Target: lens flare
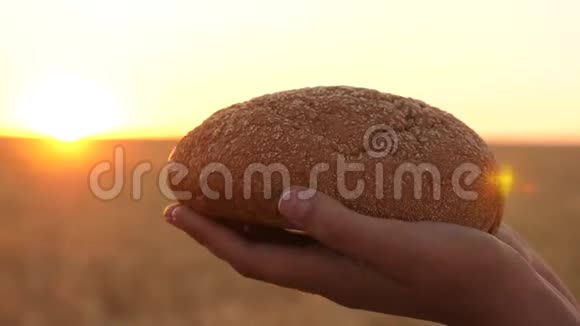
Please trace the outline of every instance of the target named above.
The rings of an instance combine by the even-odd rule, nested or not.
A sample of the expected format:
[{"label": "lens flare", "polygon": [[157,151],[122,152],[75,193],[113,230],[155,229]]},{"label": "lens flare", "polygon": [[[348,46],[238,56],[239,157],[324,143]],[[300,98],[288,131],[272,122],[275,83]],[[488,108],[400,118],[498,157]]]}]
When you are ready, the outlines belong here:
[{"label": "lens flare", "polygon": [[501,194],[506,198],[511,192],[513,187],[514,181],[514,175],[512,167],[508,165],[503,165],[505,166],[501,166],[497,173],[493,177],[494,184],[498,187]]}]

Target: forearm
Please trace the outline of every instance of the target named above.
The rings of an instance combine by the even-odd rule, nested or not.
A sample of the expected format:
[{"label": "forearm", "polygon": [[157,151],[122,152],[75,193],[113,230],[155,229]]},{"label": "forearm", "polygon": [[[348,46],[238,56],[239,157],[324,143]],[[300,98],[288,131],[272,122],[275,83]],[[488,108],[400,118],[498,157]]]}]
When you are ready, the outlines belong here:
[{"label": "forearm", "polygon": [[456,314],[453,320],[448,321],[448,325],[459,326],[469,325],[478,326],[518,325],[539,326],[547,325],[572,326],[580,326],[580,313],[577,307],[572,304],[541,277],[532,271],[529,275],[513,275],[500,285],[500,289],[492,290],[491,285],[486,291],[493,291],[494,295],[486,296],[481,294],[480,298],[487,297],[489,302],[474,302],[476,312],[468,315]]}]

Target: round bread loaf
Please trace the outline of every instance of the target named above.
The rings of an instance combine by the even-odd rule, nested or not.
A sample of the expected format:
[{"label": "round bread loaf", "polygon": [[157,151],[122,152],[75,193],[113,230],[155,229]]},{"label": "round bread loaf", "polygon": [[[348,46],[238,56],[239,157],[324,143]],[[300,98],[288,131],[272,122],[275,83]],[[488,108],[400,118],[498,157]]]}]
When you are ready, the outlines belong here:
[{"label": "round bread loaf", "polygon": [[503,198],[495,181],[496,163],[493,155],[484,142],[474,131],[450,114],[417,100],[361,88],[338,86],[306,88],[269,94],[217,111],[183,138],[169,157],[174,169],[187,169],[187,175],[183,172],[170,174],[169,185],[182,203],[205,216],[280,227],[288,227],[277,210],[278,198],[289,185],[310,187],[333,197],[349,208],[363,214],[380,218],[392,218],[408,221],[428,220],[454,223],[494,233],[500,224],[503,212]]}]

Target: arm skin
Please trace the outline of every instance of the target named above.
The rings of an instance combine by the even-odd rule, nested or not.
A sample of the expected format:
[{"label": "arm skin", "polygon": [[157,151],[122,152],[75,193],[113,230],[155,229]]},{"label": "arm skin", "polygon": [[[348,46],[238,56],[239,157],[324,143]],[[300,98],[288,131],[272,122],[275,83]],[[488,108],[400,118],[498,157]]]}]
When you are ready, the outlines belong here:
[{"label": "arm skin", "polygon": [[167,208],[165,214],[167,221],[185,232],[219,258],[227,262],[242,276],[323,296],[346,307],[433,321],[450,325],[580,325],[580,309],[574,298],[552,270],[512,229],[503,225],[496,236],[473,229],[445,223],[423,222],[411,223],[363,216],[348,209],[321,192],[309,199],[299,199],[298,193],[304,188],[292,188],[280,199],[279,210],[290,223],[316,241],[298,245],[289,241],[262,241],[251,227],[240,228],[228,226],[198,215],[184,206],[174,205]]}]

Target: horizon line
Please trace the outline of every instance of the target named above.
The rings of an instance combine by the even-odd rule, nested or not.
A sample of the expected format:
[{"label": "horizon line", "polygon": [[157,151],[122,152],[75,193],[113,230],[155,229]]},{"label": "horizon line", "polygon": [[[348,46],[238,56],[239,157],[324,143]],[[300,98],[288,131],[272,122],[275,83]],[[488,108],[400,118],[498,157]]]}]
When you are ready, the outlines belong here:
[{"label": "horizon line", "polygon": [[[0,135],[0,141],[5,140],[19,140],[40,141],[44,141],[68,143],[83,142],[81,141],[92,142],[127,141],[173,141],[177,142],[184,136],[136,137],[84,137],[77,140],[65,141],[50,137],[34,136],[22,136]],[[580,147],[580,139],[575,139],[571,140],[561,141],[550,139],[546,141],[540,141],[533,139],[509,138],[497,139],[500,137],[481,137],[488,145],[505,146],[540,146],[553,147]]]}]

